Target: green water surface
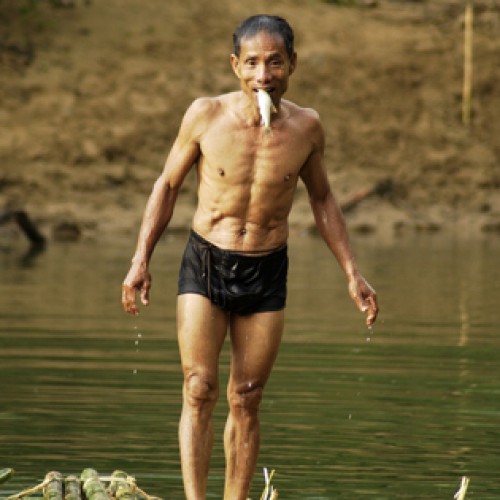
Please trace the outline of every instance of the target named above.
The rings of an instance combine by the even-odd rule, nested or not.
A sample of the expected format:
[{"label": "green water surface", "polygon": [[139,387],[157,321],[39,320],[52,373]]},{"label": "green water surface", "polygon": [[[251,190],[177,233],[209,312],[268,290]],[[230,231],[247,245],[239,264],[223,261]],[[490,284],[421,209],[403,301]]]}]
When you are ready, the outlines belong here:
[{"label": "green water surface", "polygon": [[[471,478],[467,499],[500,499],[500,348],[498,306],[500,275],[500,239],[468,240],[439,235],[409,235],[382,241],[374,237],[354,237],[353,244],[360,267],[379,292],[382,315],[371,333],[347,295],[344,278],[322,242],[314,237],[294,234],[290,241],[289,301],[283,345],[261,407],[262,447],[251,497],[259,499],[263,486],[262,467],[276,470],[274,484],[283,499],[452,499],[464,474]],[[121,312],[120,286],[133,250],[133,237],[119,241],[98,241],[49,245],[45,252],[27,259],[22,239],[0,247],[0,467],[15,467],[17,476],[0,487],[0,498],[41,481],[49,469],[74,474],[91,465],[104,475],[120,468],[134,475],[143,489],[167,499],[183,499],[177,439],[181,377],[175,330],[175,301],[177,270],[186,235],[178,235],[161,240],[152,263],[154,283],[150,306],[136,319]],[[228,405],[222,398],[215,411],[216,440],[209,483],[209,498],[222,498],[224,463],[221,437]],[[222,384],[227,379],[228,349],[221,356]]]}]

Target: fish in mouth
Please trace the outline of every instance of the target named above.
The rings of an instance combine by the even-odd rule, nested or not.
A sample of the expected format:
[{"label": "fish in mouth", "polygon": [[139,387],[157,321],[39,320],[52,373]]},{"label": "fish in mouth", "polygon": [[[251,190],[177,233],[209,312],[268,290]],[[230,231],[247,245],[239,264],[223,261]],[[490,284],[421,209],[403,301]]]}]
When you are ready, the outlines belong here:
[{"label": "fish in mouth", "polygon": [[271,113],[277,113],[277,110],[273,103],[269,94],[266,90],[258,88],[257,91],[258,105],[261,118],[262,125],[264,126],[264,131],[268,132],[271,131]]}]

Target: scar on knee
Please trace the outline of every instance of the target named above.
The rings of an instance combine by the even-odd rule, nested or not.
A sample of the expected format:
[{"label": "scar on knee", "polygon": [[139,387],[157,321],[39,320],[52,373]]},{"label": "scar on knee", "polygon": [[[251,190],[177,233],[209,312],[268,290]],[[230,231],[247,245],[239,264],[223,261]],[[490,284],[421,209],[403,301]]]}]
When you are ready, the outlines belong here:
[{"label": "scar on knee", "polygon": [[259,407],[263,394],[263,388],[261,385],[253,384],[249,382],[249,383],[239,385],[236,389],[231,392],[229,398],[229,402],[232,407],[251,410]]}]

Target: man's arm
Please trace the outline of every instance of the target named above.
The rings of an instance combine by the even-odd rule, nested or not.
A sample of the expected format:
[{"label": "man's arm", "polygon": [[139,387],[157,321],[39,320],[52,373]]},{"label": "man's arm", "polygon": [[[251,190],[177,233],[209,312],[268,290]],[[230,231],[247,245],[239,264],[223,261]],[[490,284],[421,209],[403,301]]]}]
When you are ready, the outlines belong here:
[{"label": "man's arm", "polygon": [[179,190],[185,177],[200,155],[199,138],[205,122],[209,104],[203,100],[196,100],[187,111],[184,117],[177,137],[167,158],[163,171],[155,183],[151,194],[147,202],[138,238],[136,250],[132,259],[132,264],[122,286],[122,303],[125,311],[135,315],[139,312],[136,303],[136,291],[140,291],[141,301],[146,306],[149,301],[149,290],[151,286],[151,277],[149,271],[149,263],[154,249],[160,237],[170,222]]},{"label": "man's arm", "polygon": [[338,261],[346,276],[350,295],[360,310],[366,313],[366,326],[371,326],[375,321],[378,313],[378,309],[376,293],[359,272],[351,250],[345,220],[329,184],[324,163],[324,133],[318,119],[315,123],[312,131],[313,141],[313,150],[301,172],[301,177],[307,188],[311,206],[319,232]]}]

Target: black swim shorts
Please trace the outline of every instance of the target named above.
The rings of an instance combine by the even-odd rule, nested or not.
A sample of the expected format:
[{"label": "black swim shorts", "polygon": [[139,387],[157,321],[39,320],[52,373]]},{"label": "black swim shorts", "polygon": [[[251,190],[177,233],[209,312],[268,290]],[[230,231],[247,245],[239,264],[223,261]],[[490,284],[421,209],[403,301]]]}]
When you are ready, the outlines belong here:
[{"label": "black swim shorts", "polygon": [[277,311],[285,308],[287,294],[286,286],[288,266],[288,258],[286,245],[268,254],[254,256],[238,252],[221,249],[207,241],[192,230],[181,263],[178,285],[178,294],[194,293],[202,295],[210,299],[213,304],[227,311],[243,315],[248,315],[256,312]]}]

